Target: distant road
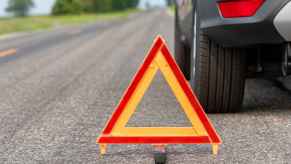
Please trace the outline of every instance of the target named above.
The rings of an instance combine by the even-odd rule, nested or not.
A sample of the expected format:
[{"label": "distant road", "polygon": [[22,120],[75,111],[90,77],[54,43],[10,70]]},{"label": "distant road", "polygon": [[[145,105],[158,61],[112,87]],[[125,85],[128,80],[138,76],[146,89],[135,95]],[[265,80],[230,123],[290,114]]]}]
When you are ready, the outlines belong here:
[{"label": "distant road", "polygon": [[[153,11],[146,13],[140,13],[123,20],[97,22],[91,25],[62,28],[44,32],[40,32],[0,41],[0,83],[0,163],[73,163],[148,164],[153,163],[152,146],[110,146],[105,157],[101,158],[95,141],[107,121],[146,53],[156,35],[161,34],[166,38],[172,52],[174,37],[173,17],[169,16],[166,11]],[[252,80],[247,81],[246,93],[244,107],[241,112],[234,114],[218,114],[209,116],[224,141],[217,157],[211,156],[211,147],[206,145],[176,146],[169,146],[169,164],[185,163],[189,164],[198,163],[275,163],[281,164],[290,163],[291,159],[291,95],[286,91],[280,89],[273,83],[267,80]],[[155,80],[139,107],[139,110],[129,123],[132,126],[187,126],[188,123],[180,108],[162,77],[158,76]],[[291,82],[286,79],[285,83]]]}]

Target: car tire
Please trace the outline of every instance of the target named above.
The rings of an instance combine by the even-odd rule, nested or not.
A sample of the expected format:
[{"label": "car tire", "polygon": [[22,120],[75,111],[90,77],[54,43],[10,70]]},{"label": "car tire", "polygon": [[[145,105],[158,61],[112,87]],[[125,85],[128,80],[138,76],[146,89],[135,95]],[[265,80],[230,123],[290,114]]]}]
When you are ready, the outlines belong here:
[{"label": "car tire", "polygon": [[176,8],[175,25],[175,59],[180,68],[187,80],[190,80],[190,68],[191,70],[190,63],[191,61],[190,50],[183,42],[181,38],[181,31],[179,27],[178,22],[177,10]]},{"label": "car tire", "polygon": [[[234,112],[238,111],[241,107],[243,101],[245,84],[245,50],[238,48],[225,48],[216,43],[210,39],[203,32],[200,28],[200,24],[196,23],[197,24],[193,26],[196,31],[193,31],[192,58],[191,66],[192,70],[191,83],[193,89],[201,104],[204,108],[207,113],[225,113]],[[195,17],[198,19],[198,16]]]}]

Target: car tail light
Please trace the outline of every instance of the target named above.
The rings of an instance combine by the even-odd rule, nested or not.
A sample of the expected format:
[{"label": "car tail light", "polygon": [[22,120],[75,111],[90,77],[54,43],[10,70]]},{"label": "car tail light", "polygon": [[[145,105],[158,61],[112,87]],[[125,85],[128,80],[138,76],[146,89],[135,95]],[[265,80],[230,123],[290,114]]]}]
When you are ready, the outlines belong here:
[{"label": "car tail light", "polygon": [[262,5],[264,2],[264,0],[221,0],[223,1],[219,1],[218,4],[220,10],[223,17],[228,18],[245,17],[249,17],[255,15],[257,11]]}]

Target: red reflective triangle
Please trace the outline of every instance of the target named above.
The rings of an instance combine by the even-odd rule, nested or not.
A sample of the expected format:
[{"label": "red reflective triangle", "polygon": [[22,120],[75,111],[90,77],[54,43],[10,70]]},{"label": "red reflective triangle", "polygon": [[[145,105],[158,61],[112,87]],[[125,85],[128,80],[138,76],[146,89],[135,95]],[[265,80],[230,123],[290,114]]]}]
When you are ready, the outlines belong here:
[{"label": "red reflective triangle", "polygon": [[[220,144],[221,140],[204,111],[197,98],[193,92],[187,81],[170,53],[168,48],[164,40],[161,36],[158,36],[155,41],[151,49],[145,59],[122,98],[112,116],[108,122],[100,137],[96,140],[98,144]],[[124,111],[127,104],[132,97],[133,93],[137,88],[143,77],[159,51],[163,55],[170,67],[183,91],[187,97],[193,108],[195,113],[197,114],[207,133],[207,136],[123,136],[116,136],[111,134],[114,127],[121,115]]]}]

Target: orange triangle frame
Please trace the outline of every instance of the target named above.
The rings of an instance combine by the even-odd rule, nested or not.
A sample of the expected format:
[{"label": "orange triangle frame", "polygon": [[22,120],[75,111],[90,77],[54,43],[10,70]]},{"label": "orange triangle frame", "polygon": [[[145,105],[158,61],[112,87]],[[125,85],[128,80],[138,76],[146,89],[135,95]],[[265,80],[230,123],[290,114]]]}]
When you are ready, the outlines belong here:
[{"label": "orange triangle frame", "polygon": [[[175,61],[171,55],[167,46],[164,40],[161,36],[158,36],[139,70],[127,90],[123,96],[111,118],[108,122],[100,137],[97,138],[97,142],[100,146],[101,154],[105,153],[107,144],[211,144],[213,147],[213,153],[216,154],[218,150],[218,146],[222,141],[209,120],[199,102]],[[131,116],[134,112],[137,105],[150,84],[158,69],[160,69],[183,108],[186,115],[191,122],[193,127],[170,127],[136,128],[129,128],[125,126]],[[132,99],[138,99],[132,103]],[[139,91],[138,90],[143,87],[143,90]]]}]

